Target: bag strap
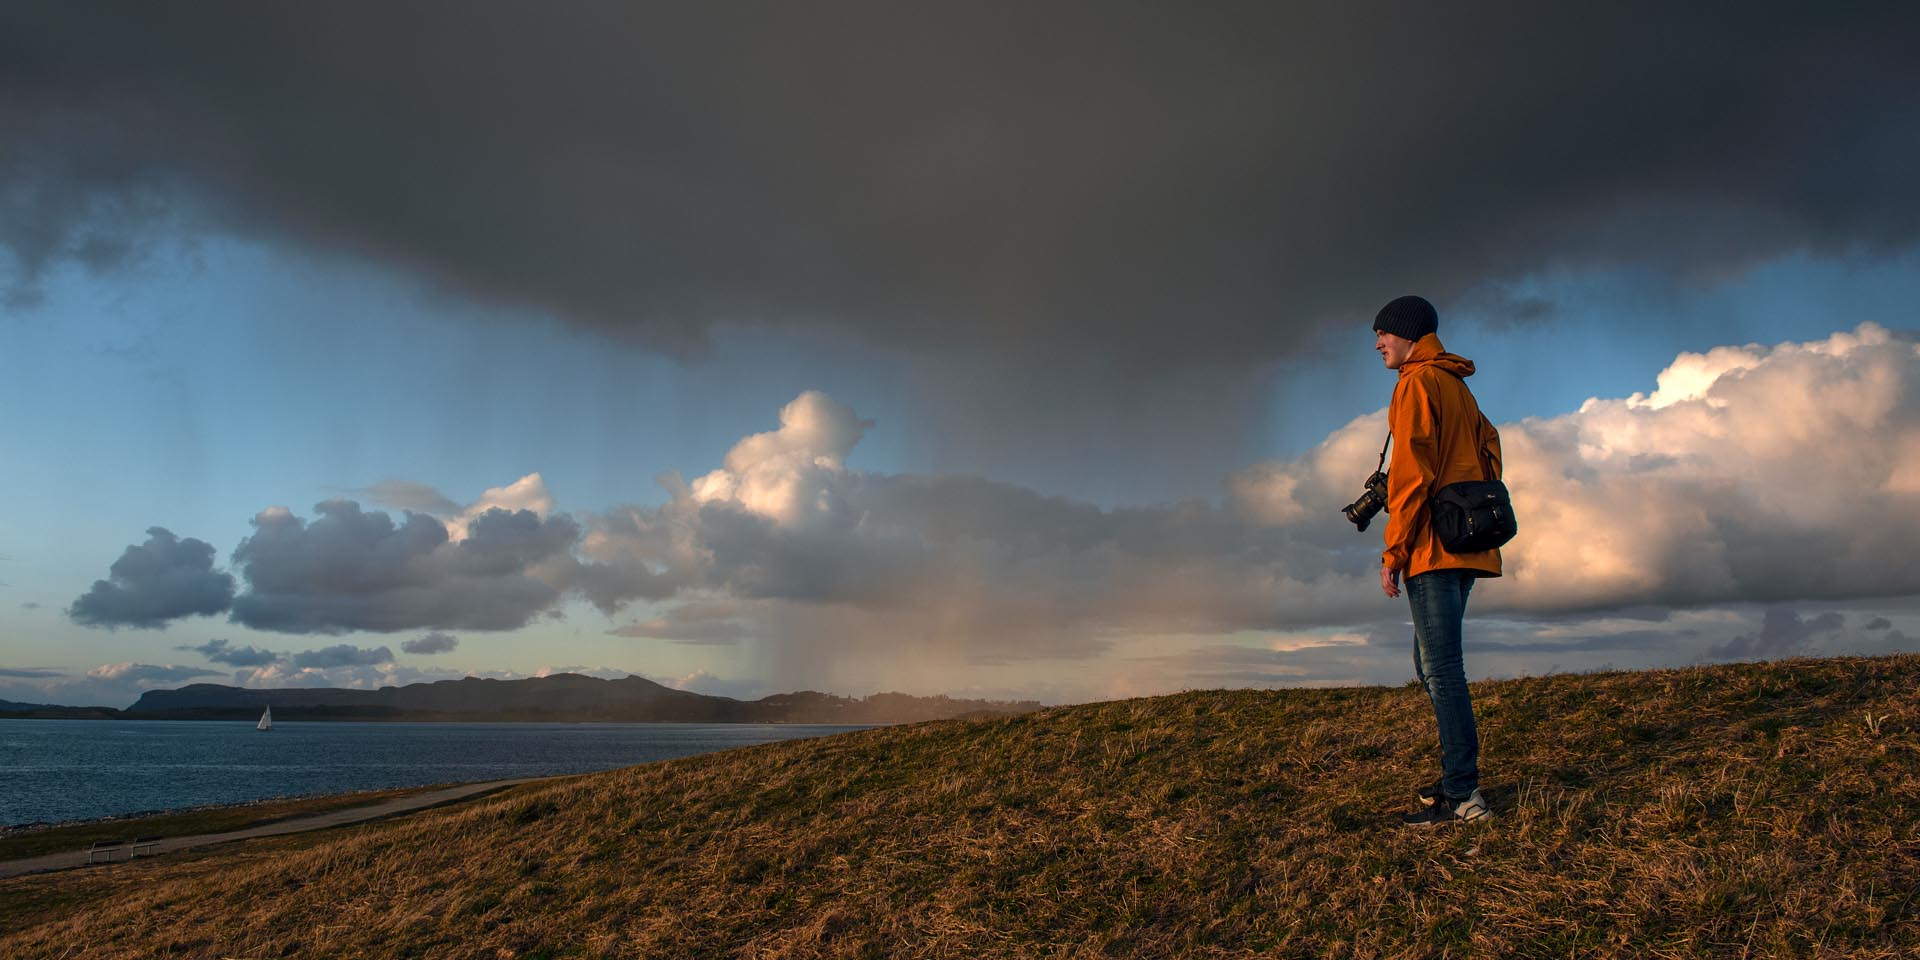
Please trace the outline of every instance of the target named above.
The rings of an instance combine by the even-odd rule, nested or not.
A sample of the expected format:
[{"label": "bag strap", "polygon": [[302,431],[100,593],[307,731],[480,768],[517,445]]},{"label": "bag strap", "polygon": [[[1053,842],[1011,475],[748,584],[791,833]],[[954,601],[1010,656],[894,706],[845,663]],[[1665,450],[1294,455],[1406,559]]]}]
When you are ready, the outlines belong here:
[{"label": "bag strap", "polygon": [[[1476,428],[1474,449],[1476,460],[1481,468],[1483,481],[1490,481],[1494,480],[1489,460],[1483,454],[1483,450],[1478,441],[1478,432]],[[1490,428],[1491,422],[1478,407],[1476,399],[1472,406],[1480,421],[1486,422]],[[1446,372],[1464,384],[1464,379],[1452,371],[1441,368]],[[1387,448],[1384,444],[1380,463],[1383,464]],[[1389,431],[1387,443],[1391,443],[1391,431]],[[1395,388],[1396,394],[1400,384],[1396,384]]]},{"label": "bag strap", "polygon": [[[1476,425],[1474,447],[1477,461],[1481,467],[1483,480],[1490,482],[1495,480],[1489,459],[1485,455],[1485,446],[1480,441],[1479,432],[1477,428],[1480,423],[1486,424],[1490,430],[1494,429],[1489,419],[1485,417],[1484,413],[1478,410],[1476,402],[1476,411],[1478,418]],[[1497,429],[1494,434],[1497,438]]]}]

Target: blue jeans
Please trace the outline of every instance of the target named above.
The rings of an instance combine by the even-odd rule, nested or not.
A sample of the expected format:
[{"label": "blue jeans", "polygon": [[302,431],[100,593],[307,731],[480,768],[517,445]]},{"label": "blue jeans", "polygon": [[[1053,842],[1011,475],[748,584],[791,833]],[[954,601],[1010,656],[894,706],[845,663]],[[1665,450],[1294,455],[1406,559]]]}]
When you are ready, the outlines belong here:
[{"label": "blue jeans", "polygon": [[1479,742],[1463,666],[1462,627],[1465,605],[1475,579],[1473,572],[1461,570],[1435,570],[1405,580],[1405,587],[1410,603],[1415,635],[1414,654],[1416,676],[1423,684],[1434,707],[1440,742],[1443,773],[1441,790],[1449,799],[1464,799],[1478,787]]}]

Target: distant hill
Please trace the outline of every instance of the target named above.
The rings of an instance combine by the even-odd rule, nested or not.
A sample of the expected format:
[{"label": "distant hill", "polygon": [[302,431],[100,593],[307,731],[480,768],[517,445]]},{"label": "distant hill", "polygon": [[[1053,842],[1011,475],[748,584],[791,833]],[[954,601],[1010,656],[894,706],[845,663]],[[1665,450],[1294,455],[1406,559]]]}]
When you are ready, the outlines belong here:
[{"label": "distant hill", "polygon": [[106,707],[82,707],[28,703],[0,700],[0,719],[95,719],[116,717],[121,711]]},{"label": "distant hill", "polygon": [[51,877],[45,887],[20,886],[0,957],[275,957],[1290,958],[1920,957],[1920,654],[1520,678],[1472,683],[1492,823],[1410,830],[1394,821],[1438,770],[1431,703],[1419,687],[1207,691],[1051,708],[1012,717],[893,726],[729,750],[518,788],[500,798],[363,827],[269,856],[254,848]]},{"label": "distant hill", "polygon": [[885,693],[854,699],[806,690],[747,701],[682,691],[634,675],[610,681],[571,673],[513,680],[468,678],[369,690],[330,688],[252,689],[213,684],[192,684],[178,689],[146,691],[123,715],[135,719],[252,719],[270,704],[278,720],[630,721],[849,723],[896,723],[948,718],[971,714],[1012,714],[1041,708],[1039,702],[970,700]]}]

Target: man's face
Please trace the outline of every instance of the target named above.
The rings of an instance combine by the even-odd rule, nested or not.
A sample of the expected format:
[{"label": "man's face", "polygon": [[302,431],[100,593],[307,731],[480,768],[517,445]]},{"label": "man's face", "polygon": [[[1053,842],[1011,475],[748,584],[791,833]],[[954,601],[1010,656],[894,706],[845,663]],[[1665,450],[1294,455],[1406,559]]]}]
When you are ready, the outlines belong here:
[{"label": "man's face", "polygon": [[1402,366],[1414,347],[1414,342],[1385,331],[1376,331],[1375,349],[1382,356],[1386,369],[1397,370]]}]

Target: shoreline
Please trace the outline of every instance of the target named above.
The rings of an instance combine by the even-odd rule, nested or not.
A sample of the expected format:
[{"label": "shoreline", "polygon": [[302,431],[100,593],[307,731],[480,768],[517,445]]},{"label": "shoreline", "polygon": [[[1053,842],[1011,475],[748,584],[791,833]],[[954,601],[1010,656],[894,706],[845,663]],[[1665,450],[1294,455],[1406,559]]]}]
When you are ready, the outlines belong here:
[{"label": "shoreline", "polygon": [[[251,819],[229,815],[220,823],[220,812],[153,817],[143,822],[156,828],[140,842],[150,856],[259,838],[276,837],[366,823],[500,793],[520,785],[566,778],[562,776],[479,781],[421,790],[394,791],[392,795],[367,797],[363,802],[329,802],[327,797],[277,816]],[[125,846],[136,839],[123,830],[108,834],[99,826],[78,826],[15,838],[12,843],[0,843],[0,858],[0,880],[35,874],[64,871],[96,864],[95,845],[105,841],[127,854],[121,862],[131,861],[136,847]],[[35,838],[54,838],[59,842],[32,844]],[[110,854],[100,865],[110,865],[114,859]]]},{"label": "shoreline", "polygon": [[7,840],[53,830],[103,825],[178,816],[327,799],[344,799],[358,796],[375,797],[443,789],[477,783],[494,782],[490,780],[448,781],[422,785],[336,792],[320,792],[278,795],[249,800],[155,809],[96,817],[56,821],[37,821],[15,824],[0,824],[0,841]]}]

